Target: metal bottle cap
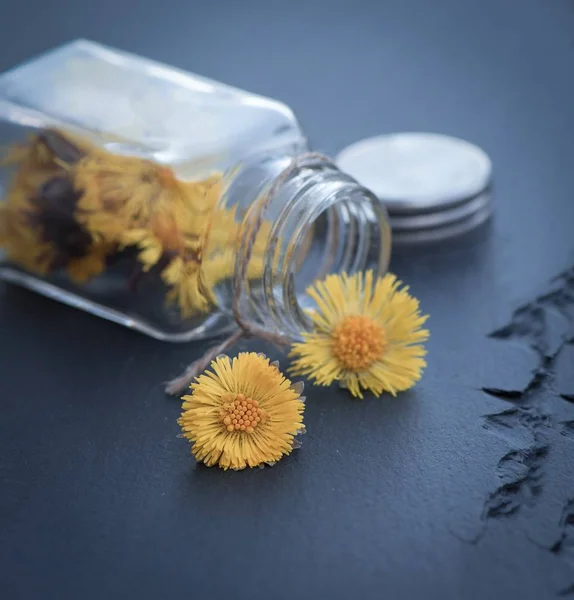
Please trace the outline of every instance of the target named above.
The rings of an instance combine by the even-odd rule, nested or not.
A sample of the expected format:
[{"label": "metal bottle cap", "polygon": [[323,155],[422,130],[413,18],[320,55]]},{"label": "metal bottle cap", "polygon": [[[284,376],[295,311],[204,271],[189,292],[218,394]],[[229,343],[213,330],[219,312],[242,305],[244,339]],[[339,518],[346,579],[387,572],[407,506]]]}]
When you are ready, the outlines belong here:
[{"label": "metal bottle cap", "polygon": [[484,151],[469,142],[444,135],[414,132],[385,135],[365,139],[348,146],[340,152],[336,159],[339,167],[377,195],[385,203],[394,233],[410,233],[433,230],[432,238],[441,237],[436,230],[445,228],[459,230],[466,224],[471,228],[487,219],[491,212],[489,191],[492,175],[491,161]]}]

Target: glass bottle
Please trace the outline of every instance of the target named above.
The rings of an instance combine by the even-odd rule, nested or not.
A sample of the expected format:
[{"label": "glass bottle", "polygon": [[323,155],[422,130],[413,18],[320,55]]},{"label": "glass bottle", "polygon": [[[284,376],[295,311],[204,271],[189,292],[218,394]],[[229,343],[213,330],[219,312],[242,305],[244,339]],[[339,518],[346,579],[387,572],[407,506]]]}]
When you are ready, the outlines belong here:
[{"label": "glass bottle", "polygon": [[[244,273],[239,307],[243,319],[294,338],[310,326],[304,311],[312,306],[304,290],[314,279],[333,273],[371,269],[380,274],[386,271],[390,250],[390,233],[384,208],[378,199],[328,160],[317,156],[304,159],[298,168],[286,169],[309,149],[292,111],[280,103],[148,60],[81,39],[53,50],[0,76],[0,143],[6,150],[0,175],[3,201],[0,205],[0,277],[162,340],[187,341],[216,335],[235,327],[231,309],[238,273]],[[248,269],[239,268],[250,252]]]}]

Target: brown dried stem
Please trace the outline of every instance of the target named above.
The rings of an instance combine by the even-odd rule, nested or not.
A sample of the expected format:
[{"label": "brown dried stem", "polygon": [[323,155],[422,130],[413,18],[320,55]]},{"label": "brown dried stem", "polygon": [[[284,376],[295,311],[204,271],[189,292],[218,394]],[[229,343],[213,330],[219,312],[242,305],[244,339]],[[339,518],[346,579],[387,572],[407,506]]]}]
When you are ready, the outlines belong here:
[{"label": "brown dried stem", "polygon": [[240,328],[221,343],[208,349],[201,358],[191,363],[180,376],[173,379],[166,384],[165,391],[171,395],[179,395],[185,391],[197,376],[206,369],[209,365],[218,355],[226,350],[242,338],[244,333]]}]

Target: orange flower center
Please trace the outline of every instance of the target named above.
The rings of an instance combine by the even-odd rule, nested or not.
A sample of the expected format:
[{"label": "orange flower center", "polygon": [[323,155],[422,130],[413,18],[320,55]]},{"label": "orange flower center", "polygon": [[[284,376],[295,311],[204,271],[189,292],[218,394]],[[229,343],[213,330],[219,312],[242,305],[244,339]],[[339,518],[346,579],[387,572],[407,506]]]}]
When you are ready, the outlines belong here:
[{"label": "orange flower center", "polygon": [[265,415],[264,411],[259,406],[257,401],[247,397],[243,394],[227,393],[223,399],[223,407],[221,413],[221,418],[223,423],[229,432],[238,431],[244,431],[252,434]]},{"label": "orange flower center", "polygon": [[347,370],[358,371],[368,368],[374,362],[382,357],[386,344],[385,332],[383,327],[368,316],[346,316],[335,328],[332,335],[332,350],[334,355]]}]

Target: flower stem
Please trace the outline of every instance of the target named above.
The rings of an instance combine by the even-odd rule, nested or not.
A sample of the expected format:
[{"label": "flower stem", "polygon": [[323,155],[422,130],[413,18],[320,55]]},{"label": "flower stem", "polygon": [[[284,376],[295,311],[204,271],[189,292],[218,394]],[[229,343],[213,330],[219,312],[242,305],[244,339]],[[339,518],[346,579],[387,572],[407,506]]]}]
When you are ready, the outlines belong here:
[{"label": "flower stem", "polygon": [[218,355],[226,350],[242,338],[245,334],[243,330],[239,329],[221,343],[210,348],[206,352],[201,358],[191,363],[182,374],[167,383],[165,389],[166,393],[173,396],[180,395],[184,392],[198,375],[206,369],[209,365]]}]

